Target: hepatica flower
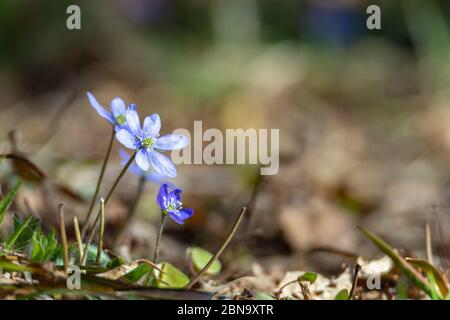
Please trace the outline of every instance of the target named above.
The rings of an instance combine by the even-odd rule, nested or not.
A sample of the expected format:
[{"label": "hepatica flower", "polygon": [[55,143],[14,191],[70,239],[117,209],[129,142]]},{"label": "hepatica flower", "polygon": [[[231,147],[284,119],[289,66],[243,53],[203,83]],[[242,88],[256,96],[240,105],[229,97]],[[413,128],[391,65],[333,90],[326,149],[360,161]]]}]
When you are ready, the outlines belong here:
[{"label": "hepatica flower", "polygon": [[181,149],[188,145],[189,140],[186,136],[177,134],[170,134],[159,137],[159,133],[161,128],[161,123],[159,115],[153,114],[145,118],[142,127],[141,126],[138,114],[135,110],[130,110],[126,115],[127,129],[122,129],[116,132],[116,137],[124,146],[137,152],[136,157],[136,163],[142,170],[147,171],[151,167],[158,173],[170,177],[176,177],[176,168],[172,161],[167,157],[163,155],[160,151],[167,151]]},{"label": "hepatica flower", "polygon": [[[152,183],[159,184],[171,178],[169,177],[161,174],[150,168],[146,171],[142,170],[137,164],[133,162],[130,166],[128,170],[134,174],[139,177],[145,177],[146,180]],[[121,164],[124,165],[129,161],[130,156],[125,150],[121,149],[120,148],[119,153],[119,154],[121,158]]]},{"label": "hepatica flower", "polygon": [[195,211],[191,208],[182,208],[181,196],[182,190],[177,188],[169,192],[167,183],[165,183],[161,185],[161,186],[157,196],[157,202],[163,213],[164,214],[168,214],[176,223],[180,224],[184,224],[184,221],[192,216]]},{"label": "hepatica flower", "polygon": [[133,110],[135,112],[136,108],[135,104],[130,104],[127,109],[124,101],[121,98],[117,97],[112,100],[110,104],[111,112],[107,111],[97,100],[90,92],[87,92],[88,99],[91,105],[99,115],[105,119],[114,126],[116,132],[122,129],[127,129],[126,114],[127,112]]}]

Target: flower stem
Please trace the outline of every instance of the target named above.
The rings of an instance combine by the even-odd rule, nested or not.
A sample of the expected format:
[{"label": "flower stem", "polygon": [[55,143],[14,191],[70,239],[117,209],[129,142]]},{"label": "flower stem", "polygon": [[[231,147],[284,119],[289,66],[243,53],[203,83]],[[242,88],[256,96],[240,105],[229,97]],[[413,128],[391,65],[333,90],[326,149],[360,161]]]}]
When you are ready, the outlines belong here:
[{"label": "flower stem", "polygon": [[209,261],[190,281],[184,288],[185,289],[189,289],[199,280],[203,273],[207,271],[212,264],[216,261],[226,248],[232,239],[246,212],[246,207],[242,207],[238,217],[234,223],[230,232],[224,242],[220,248]]},{"label": "flower stem", "polygon": [[121,179],[128,169],[134,160],[136,156],[136,151],[130,158],[123,168],[114,182],[107,195],[104,200],[105,204],[105,206],[112,195]]},{"label": "flower stem", "polygon": [[[160,241],[162,237],[164,226],[166,216],[167,215],[162,212],[161,213],[161,221],[160,219],[159,229],[156,240],[154,254],[152,262],[156,265],[159,254],[159,251]],[[147,274],[147,275],[144,281],[144,286],[148,286],[151,279],[151,276],[153,272],[153,268],[151,268]]]},{"label": "flower stem", "polygon": [[166,215],[167,214],[162,213],[161,216],[161,218],[159,226],[159,231],[157,235],[155,246],[155,249],[153,258],[152,262],[156,264],[158,259],[160,242],[163,232]]},{"label": "flower stem", "polygon": [[100,218],[101,216],[100,221],[98,246],[96,260],[96,265],[99,265],[101,254],[103,246],[104,229],[105,223],[105,205],[103,197],[102,199],[101,197]]},{"label": "flower stem", "polygon": [[115,135],[115,131],[113,126],[111,136],[106,154],[105,156],[97,183],[95,191],[90,203],[81,233],[81,238],[83,239],[87,230],[94,205],[96,203],[98,194],[104,175],[107,163],[108,163],[110,156],[114,139]]},{"label": "flower stem", "polygon": [[123,223],[121,225],[119,230],[118,230],[116,238],[114,247],[116,247],[118,244],[127,228],[135,214],[141,197],[143,192],[146,181],[146,180],[145,176],[140,176],[135,196]]},{"label": "flower stem", "polygon": [[[107,203],[111,196],[115,190],[118,184],[125,173],[134,160],[136,156],[136,151],[130,158],[121,171],[115,180],[108,193],[105,199],[104,200],[105,207]],[[95,233],[96,227],[101,217],[101,211],[100,213],[101,207],[98,212],[91,230],[91,232],[85,245],[84,254],[83,258],[82,259],[82,265],[87,255],[87,251],[88,247],[92,240]]]}]

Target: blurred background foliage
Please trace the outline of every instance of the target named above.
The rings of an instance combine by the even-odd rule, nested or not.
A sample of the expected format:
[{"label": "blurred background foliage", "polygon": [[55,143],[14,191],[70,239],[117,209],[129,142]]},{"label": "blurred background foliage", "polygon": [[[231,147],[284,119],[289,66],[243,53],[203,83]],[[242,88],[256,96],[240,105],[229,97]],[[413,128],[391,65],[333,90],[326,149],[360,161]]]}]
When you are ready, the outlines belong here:
[{"label": "blurred background foliage", "polygon": [[[264,178],[258,193],[251,224],[255,233],[248,236],[246,250],[269,266],[280,264],[296,267],[314,260],[301,258],[297,255],[317,247],[329,246],[352,251],[367,249],[354,227],[359,223],[385,235],[395,245],[421,249],[423,224],[433,210],[439,213],[438,224],[448,229],[450,137],[450,2],[430,0],[367,1],[363,0],[236,0],[218,1],[196,0],[120,0],[102,1],[0,0],[0,135],[4,148],[10,148],[8,133],[14,129],[20,132],[20,146],[52,179],[69,184],[87,198],[93,191],[95,178],[106,144],[109,129],[88,106],[84,92],[90,90],[105,104],[118,94],[128,102],[136,102],[143,113],[160,112],[165,133],[180,126],[192,130],[193,120],[204,120],[204,128],[280,128],[280,172],[276,176]],[[188,240],[213,248],[228,230],[231,215],[237,214],[241,205],[247,204],[255,188],[257,167],[252,166],[180,166],[178,182],[186,191],[185,199],[198,212],[184,230],[174,226],[164,254],[177,258]],[[128,243],[145,254],[153,238],[152,219],[156,217],[154,205],[147,200],[141,203],[139,213],[142,220],[149,222],[133,228]],[[132,197],[136,177],[128,177],[118,200],[110,205],[110,231],[120,221]],[[82,29],[70,31],[66,27],[66,7],[71,4],[80,5]],[[368,30],[366,9],[371,3],[381,6],[382,30]],[[52,218],[46,202],[29,192],[22,197],[51,224]],[[7,189],[12,174],[2,166],[3,183]],[[75,214],[83,214],[85,207],[69,206]],[[117,158],[109,173],[112,178],[119,167]],[[61,196],[54,196],[52,202],[67,201]],[[334,269],[340,266],[333,260],[330,264]]]}]

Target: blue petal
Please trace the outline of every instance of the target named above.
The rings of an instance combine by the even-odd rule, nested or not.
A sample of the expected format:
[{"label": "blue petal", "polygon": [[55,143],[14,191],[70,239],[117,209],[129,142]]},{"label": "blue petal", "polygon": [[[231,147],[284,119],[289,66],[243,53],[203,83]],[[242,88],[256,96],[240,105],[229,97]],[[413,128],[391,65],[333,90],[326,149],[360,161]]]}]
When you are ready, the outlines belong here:
[{"label": "blue petal", "polygon": [[136,111],[137,109],[137,108],[136,104],[133,103],[128,106],[127,111]]},{"label": "blue petal", "polygon": [[89,92],[87,92],[87,96],[89,101],[91,105],[100,116],[104,118],[109,122],[112,124],[114,124],[114,119],[110,112],[108,112],[105,108],[101,106],[94,96]]},{"label": "blue petal", "polygon": [[169,211],[168,213],[169,215],[172,219],[173,220],[177,223],[180,224],[184,224],[184,222],[182,218],[178,215],[176,211]]},{"label": "blue petal", "polygon": [[160,183],[170,178],[157,172],[153,170],[152,170],[149,172],[144,173],[145,176],[147,181],[154,183]]},{"label": "blue petal", "polygon": [[168,196],[169,200],[169,203],[172,198],[176,201],[174,202],[180,202],[181,200],[181,196],[182,190],[180,189],[174,189],[174,190],[170,192]]},{"label": "blue petal", "polygon": [[158,138],[156,142],[154,147],[161,150],[174,150],[181,149],[185,147],[189,144],[189,140],[186,136],[179,134],[169,134]]},{"label": "blue petal", "polygon": [[146,171],[149,169],[150,165],[149,158],[146,150],[144,149],[142,149],[138,151],[136,157],[136,162],[139,167],[140,168],[144,171]]},{"label": "blue petal", "polygon": [[161,122],[160,118],[158,114],[152,114],[144,119],[143,128],[143,129],[149,136],[153,137],[157,137],[159,134],[161,127]]},{"label": "blue petal", "polygon": [[137,110],[129,109],[126,114],[126,118],[127,124],[130,130],[135,136],[140,137],[141,135],[141,129],[139,117],[137,112],[135,111]]},{"label": "blue petal", "polygon": [[165,183],[166,184],[162,184],[157,195],[157,199],[156,199],[158,204],[162,210],[166,210],[167,206],[168,189],[168,185]]},{"label": "blue petal", "polygon": [[176,222],[179,224],[184,224],[184,220],[188,219],[188,218],[192,217],[193,213],[194,213],[193,209],[189,208],[185,208],[187,209],[177,210],[172,210],[168,212],[169,216]]},{"label": "blue petal", "polygon": [[195,211],[191,208],[185,208],[181,210],[179,210],[179,215],[181,219],[185,220],[193,216],[194,212]]},{"label": "blue petal", "polygon": [[120,150],[119,148],[119,155],[121,159],[121,164],[124,165],[125,165],[128,160],[129,160],[130,156],[125,150],[121,148]]},{"label": "blue petal", "polygon": [[121,130],[124,129],[128,131],[130,131],[129,127],[125,124],[126,125],[117,125],[117,123],[114,127],[116,133]]},{"label": "blue petal", "polygon": [[136,139],[135,138],[128,130],[122,129],[117,132],[116,133],[116,139],[126,147],[130,149],[135,149],[136,147],[135,143]]},{"label": "blue petal", "polygon": [[165,175],[169,177],[175,177],[176,175],[176,170],[175,166],[169,158],[161,154],[161,153],[150,150],[147,152],[148,156],[150,164],[151,164],[155,171],[161,174]]},{"label": "blue petal", "polygon": [[[145,174],[145,173],[136,163],[132,163],[129,168],[128,170],[135,175],[139,177],[144,176]],[[146,176],[146,180],[148,180],[147,178]]]},{"label": "blue petal", "polygon": [[126,110],[126,106],[124,102],[121,98],[117,97],[111,101],[111,108],[112,114],[115,118],[123,114]]}]

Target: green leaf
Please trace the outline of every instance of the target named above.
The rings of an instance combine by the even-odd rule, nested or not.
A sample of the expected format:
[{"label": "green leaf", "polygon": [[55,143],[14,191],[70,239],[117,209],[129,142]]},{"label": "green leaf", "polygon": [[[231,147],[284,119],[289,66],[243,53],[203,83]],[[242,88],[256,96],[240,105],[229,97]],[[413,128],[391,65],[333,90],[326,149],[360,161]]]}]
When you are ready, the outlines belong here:
[{"label": "green leaf", "polygon": [[107,263],[106,268],[111,269],[113,269],[122,265],[125,263],[126,263],[126,261],[123,257],[119,256],[115,258],[114,259]]},{"label": "green leaf", "polygon": [[33,234],[32,238],[31,243],[28,250],[31,260],[39,262],[56,261],[58,254],[62,251],[62,247],[58,242],[55,231],[53,229],[46,237],[42,232],[39,227]]},{"label": "green leaf", "polygon": [[447,282],[442,274],[432,265],[427,261],[425,260],[420,259],[406,258],[406,261],[411,264],[415,267],[423,271],[427,274],[429,274],[433,275],[433,280],[434,278],[435,283],[439,289],[442,297],[448,296],[449,292]]},{"label": "green leaf", "polygon": [[[30,214],[24,221],[19,216],[14,214],[13,216],[14,226],[14,234],[17,230],[21,230],[18,235],[14,242],[14,248],[18,250],[24,249],[32,240],[34,232],[40,228],[40,220],[34,216]],[[24,228],[22,225],[28,220],[29,220]]]},{"label": "green leaf", "polygon": [[313,284],[316,280],[318,276],[316,273],[312,272],[305,272],[304,274],[299,277],[299,281],[307,281],[311,283],[309,284]]},{"label": "green leaf", "polygon": [[407,280],[406,276],[402,275],[397,282],[397,297],[396,295],[397,300],[403,300],[408,299],[408,278]]},{"label": "green leaf", "polygon": [[[92,265],[96,263],[96,259],[98,248],[96,245],[90,244],[87,249],[87,255],[86,264],[88,265]],[[107,253],[105,253],[102,249],[100,256],[99,265],[100,267],[105,268],[107,265],[111,260],[111,259]]]},{"label": "green leaf", "polygon": [[170,263],[164,262],[157,266],[164,272],[154,269],[154,276],[152,279],[152,283],[155,287],[162,288],[166,288],[181,289],[189,283],[189,278],[182,272]]},{"label": "green leaf", "polygon": [[151,271],[152,267],[149,265],[145,263],[143,263],[125,275],[125,278],[134,283],[138,281],[145,275],[149,272]]},{"label": "green leaf", "polygon": [[380,238],[368,230],[361,228],[359,229],[383,252],[388,255],[397,267],[419,288],[423,291],[430,297],[432,297],[432,290],[429,284],[425,278],[416,270],[402,257],[396,252],[385,242]]},{"label": "green leaf", "polygon": [[[55,264],[57,266],[63,266],[64,264],[64,252],[61,244],[57,254],[52,260]],[[79,258],[78,255],[78,250],[75,244],[74,243],[70,243],[68,247],[69,256],[69,260],[73,258]],[[86,266],[83,266],[84,269],[88,269],[90,267]],[[97,266],[96,270],[99,269]]]},{"label": "green leaf", "polygon": [[263,292],[257,292],[255,295],[255,299],[258,300],[275,300],[275,298],[271,295],[267,293]]},{"label": "green leaf", "polygon": [[[195,271],[198,272],[202,270],[212,258],[213,254],[206,250],[199,247],[192,247],[187,250],[187,255]],[[216,260],[205,272],[206,275],[216,275],[220,273],[222,268],[220,261]]]},{"label": "green leaf", "polygon": [[431,285],[432,292],[431,299],[434,300],[441,300],[441,296],[437,289],[438,288],[437,285],[434,275],[431,273],[427,273],[427,278],[429,282]]},{"label": "green leaf", "polygon": [[0,202],[0,227],[2,223],[6,214],[7,210],[12,203],[21,184],[21,181],[18,181],[14,186],[8,193]]},{"label": "green leaf", "polygon": [[349,294],[347,289],[343,289],[339,291],[335,297],[334,301],[335,300],[349,300]]},{"label": "green leaf", "polygon": [[18,225],[16,227],[13,233],[8,239],[5,244],[5,247],[9,250],[10,250],[14,247],[19,247],[15,245],[20,242],[18,241],[20,240],[22,235],[26,232],[27,228],[27,226],[31,223],[33,219],[33,215],[30,215],[22,222]]},{"label": "green leaf", "polygon": [[0,260],[0,270],[10,272],[33,272],[34,270],[33,268],[21,265],[16,264],[8,261]]}]

